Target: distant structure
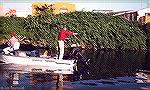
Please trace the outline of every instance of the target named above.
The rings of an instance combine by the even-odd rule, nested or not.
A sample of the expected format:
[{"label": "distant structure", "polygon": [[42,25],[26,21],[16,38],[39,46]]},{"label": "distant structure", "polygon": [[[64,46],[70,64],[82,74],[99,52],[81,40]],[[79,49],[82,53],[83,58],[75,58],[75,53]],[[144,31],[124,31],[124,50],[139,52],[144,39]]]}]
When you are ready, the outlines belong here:
[{"label": "distant structure", "polygon": [[113,13],[113,10],[92,10],[92,12],[98,12],[107,14],[108,13]]},{"label": "distant structure", "polygon": [[73,4],[68,3],[64,2],[60,2],[52,4],[52,3],[37,2],[33,3],[32,4],[32,14],[33,16],[39,14],[37,13],[46,12],[50,12],[54,14],[67,13],[76,11],[75,10],[75,5]]},{"label": "distant structure", "polygon": [[138,12],[133,10],[127,10],[129,11],[125,11],[113,12],[113,16],[119,16],[123,17],[128,20],[137,21]]},{"label": "distant structure", "polygon": [[146,9],[135,10],[121,11],[117,12],[113,12],[112,15],[115,16],[121,16],[127,19],[128,20],[137,21],[141,23],[142,25],[142,23],[146,23],[150,22],[150,8],[144,8]]},{"label": "distant structure", "polygon": [[150,8],[146,8],[138,10],[138,21],[142,23],[146,23],[150,22]]}]

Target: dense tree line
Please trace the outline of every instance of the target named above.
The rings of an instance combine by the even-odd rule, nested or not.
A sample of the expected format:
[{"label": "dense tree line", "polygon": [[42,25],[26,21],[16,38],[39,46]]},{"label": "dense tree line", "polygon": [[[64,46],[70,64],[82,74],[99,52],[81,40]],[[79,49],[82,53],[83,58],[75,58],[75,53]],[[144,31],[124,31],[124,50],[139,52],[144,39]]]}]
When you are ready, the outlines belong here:
[{"label": "dense tree line", "polygon": [[72,37],[74,38],[68,40],[68,45],[72,43],[78,43],[85,46],[89,45],[95,48],[101,48],[122,49],[134,49],[147,48],[146,43],[147,37],[145,32],[140,28],[139,29],[139,25],[137,22],[129,21],[121,17],[117,16],[113,16],[101,13],[87,12],[79,11],[74,12],[65,14],[61,14],[55,15],[46,13],[40,14],[36,16],[32,16],[30,15],[25,18],[21,17],[12,16],[8,17],[0,17],[0,37],[3,37],[8,38],[8,34],[11,33],[16,33],[21,36],[23,36],[27,38],[32,40],[34,44],[39,44],[42,40],[46,43],[52,48],[55,48],[57,44],[57,40],[56,40],[59,29],[63,26],[67,27],[70,31],[77,32],[79,36]]}]

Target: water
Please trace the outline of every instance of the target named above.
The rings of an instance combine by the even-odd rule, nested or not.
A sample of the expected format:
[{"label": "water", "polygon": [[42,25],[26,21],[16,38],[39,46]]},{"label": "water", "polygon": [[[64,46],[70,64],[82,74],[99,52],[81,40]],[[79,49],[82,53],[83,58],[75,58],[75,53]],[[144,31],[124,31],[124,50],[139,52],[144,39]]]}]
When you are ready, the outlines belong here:
[{"label": "water", "polygon": [[149,52],[143,51],[138,52],[136,51],[97,51],[94,53],[90,50],[84,52],[85,56],[90,59],[89,64],[90,62],[89,67],[90,67],[89,69],[90,73],[89,77],[85,77],[88,79],[96,79],[107,78],[121,76],[131,76],[135,75],[135,73],[139,70],[150,70],[150,56]]},{"label": "water", "polygon": [[56,87],[57,83],[56,84],[57,79],[57,75],[56,75],[49,73],[29,73],[22,71],[18,69],[23,67],[20,66],[15,66],[15,68],[10,65],[0,63],[0,81],[1,79],[0,86],[0,90],[12,89],[17,90],[31,90],[29,89],[38,90],[89,90],[121,90],[119,89],[126,90],[149,90],[150,86],[150,51],[116,51],[100,50],[94,51],[96,50],[87,49],[89,50],[82,50],[82,53],[85,58],[85,62],[80,61],[78,64],[78,72],[77,72],[73,75],[65,75],[63,81],[64,81],[63,86],[64,87]]}]

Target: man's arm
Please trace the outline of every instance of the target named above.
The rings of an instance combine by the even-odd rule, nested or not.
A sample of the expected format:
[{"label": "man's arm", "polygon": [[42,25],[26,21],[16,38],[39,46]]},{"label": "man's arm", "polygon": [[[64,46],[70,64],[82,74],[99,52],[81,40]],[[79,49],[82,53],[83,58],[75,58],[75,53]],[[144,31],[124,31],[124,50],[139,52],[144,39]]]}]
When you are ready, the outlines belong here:
[{"label": "man's arm", "polygon": [[74,36],[72,35],[77,35],[79,33],[75,33],[67,31],[65,32],[67,35]]},{"label": "man's arm", "polygon": [[73,33],[73,35],[77,35],[79,33]]},{"label": "man's arm", "polygon": [[67,31],[65,31],[65,35],[66,34],[70,36],[73,36],[73,32]]}]

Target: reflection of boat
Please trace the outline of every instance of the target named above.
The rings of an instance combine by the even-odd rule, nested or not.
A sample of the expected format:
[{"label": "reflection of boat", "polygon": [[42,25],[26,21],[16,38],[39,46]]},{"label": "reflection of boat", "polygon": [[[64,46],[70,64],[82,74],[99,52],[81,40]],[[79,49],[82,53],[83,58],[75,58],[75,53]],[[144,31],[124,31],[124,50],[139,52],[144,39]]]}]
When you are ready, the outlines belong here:
[{"label": "reflection of boat", "polygon": [[150,71],[146,70],[138,70],[138,72],[136,74],[137,80],[138,78],[137,83],[141,83],[150,82]]},{"label": "reflection of boat", "polygon": [[[54,71],[54,73],[60,73],[69,74],[73,73],[73,69],[75,65],[74,61],[76,60],[58,60],[54,58],[50,58],[46,59],[48,58],[36,57],[26,57],[16,56],[4,55],[0,55],[0,61],[4,62],[5,64],[9,64],[9,66],[13,66],[10,68],[14,67],[14,68],[16,67],[18,69],[17,67],[20,66],[19,68],[23,67],[23,69],[27,69],[24,71],[31,71],[31,69],[34,70],[32,69],[37,70],[41,70],[44,71],[42,70],[46,71],[44,70],[50,71]],[[9,68],[8,66],[7,68]]]}]

